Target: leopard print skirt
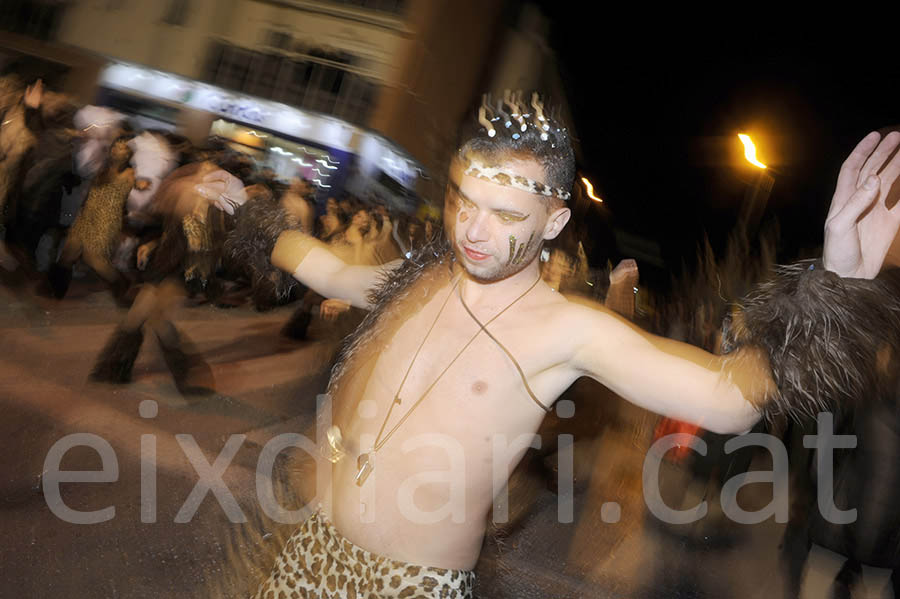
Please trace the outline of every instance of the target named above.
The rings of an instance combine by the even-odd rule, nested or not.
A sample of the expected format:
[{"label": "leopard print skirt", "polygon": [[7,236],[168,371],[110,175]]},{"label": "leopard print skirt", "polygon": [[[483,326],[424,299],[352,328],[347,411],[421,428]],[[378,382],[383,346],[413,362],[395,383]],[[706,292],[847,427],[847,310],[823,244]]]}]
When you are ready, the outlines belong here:
[{"label": "leopard print skirt", "polygon": [[474,572],[413,565],[391,559],[366,551],[342,536],[322,514],[315,512],[288,540],[270,575],[257,592],[254,599],[394,599],[471,598],[475,579]]}]

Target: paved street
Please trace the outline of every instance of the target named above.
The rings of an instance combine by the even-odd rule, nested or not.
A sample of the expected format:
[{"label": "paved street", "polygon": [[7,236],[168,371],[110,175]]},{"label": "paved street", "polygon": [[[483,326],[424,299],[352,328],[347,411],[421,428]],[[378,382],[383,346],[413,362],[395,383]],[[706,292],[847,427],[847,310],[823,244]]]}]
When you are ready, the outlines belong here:
[{"label": "paved street", "polygon": [[[4,358],[0,363],[0,521],[6,542],[0,548],[0,597],[143,598],[247,596],[292,526],[277,524],[261,513],[257,499],[255,471],[261,448],[278,433],[310,431],[314,424],[316,394],[325,389],[328,363],[336,342],[324,323],[314,322],[308,342],[290,341],[278,334],[293,307],[262,314],[245,307],[226,310],[203,304],[182,309],[177,323],[212,367],[216,393],[184,398],[175,388],[155,341],[148,338],[135,366],[133,383],[116,387],[86,380],[94,359],[124,313],[94,278],[75,279],[68,297],[61,302],[42,296],[32,283],[0,287],[0,328]],[[529,454],[510,482],[509,522],[491,529],[478,566],[480,597],[782,598],[777,549],[783,527],[770,522],[751,527],[724,524],[713,514],[698,525],[667,529],[645,511],[641,488],[641,470],[653,419],[635,408],[583,412],[576,433],[576,487],[573,524],[557,523],[558,496],[549,488],[551,456]],[[90,433],[106,440],[114,451],[118,475],[103,483],[60,483],[61,497],[69,508],[86,512],[114,506],[114,517],[99,524],[69,524],[49,510],[41,478],[48,453],[57,441],[73,433]],[[198,480],[197,455],[212,465],[229,440],[240,447],[221,479],[247,522],[232,522],[210,492],[187,523],[174,522]],[[157,506],[154,521],[142,522],[141,497],[153,491],[141,483],[141,446],[155,440]],[[814,549],[804,596],[821,597],[839,564],[832,554]],[[61,462],[63,470],[98,470],[104,466],[95,450],[81,446],[67,452]],[[278,480],[291,482],[307,464],[297,452],[278,461]],[[611,406],[616,402],[593,384],[579,384],[570,393],[580,410],[594,393]],[[695,503],[702,493],[674,473],[674,490]],[[877,597],[884,573],[866,570],[868,597]],[[746,496],[747,506],[763,506],[770,487]],[[297,498],[280,497],[287,508],[298,506]],[[557,432],[550,423],[543,437],[551,440]],[[180,436],[190,434],[198,449]]]}]

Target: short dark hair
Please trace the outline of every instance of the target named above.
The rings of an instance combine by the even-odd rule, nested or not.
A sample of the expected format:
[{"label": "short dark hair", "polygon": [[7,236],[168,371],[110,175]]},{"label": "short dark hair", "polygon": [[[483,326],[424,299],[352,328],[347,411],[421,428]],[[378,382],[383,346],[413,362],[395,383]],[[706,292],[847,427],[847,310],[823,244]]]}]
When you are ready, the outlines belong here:
[{"label": "short dark hair", "polygon": [[[522,132],[520,122],[510,119],[510,127],[500,118],[491,119],[495,133],[492,137],[486,128],[473,118],[474,124],[464,128],[459,146],[460,153],[474,152],[488,159],[530,159],[539,163],[544,169],[546,180],[541,182],[550,187],[571,191],[574,182],[575,172],[575,158],[568,130],[556,119],[550,116],[551,111],[545,109],[544,115],[549,129],[540,128],[534,124],[535,120],[533,115],[524,116],[526,127]],[[548,198],[551,207],[558,205],[561,200],[553,196]]]}]

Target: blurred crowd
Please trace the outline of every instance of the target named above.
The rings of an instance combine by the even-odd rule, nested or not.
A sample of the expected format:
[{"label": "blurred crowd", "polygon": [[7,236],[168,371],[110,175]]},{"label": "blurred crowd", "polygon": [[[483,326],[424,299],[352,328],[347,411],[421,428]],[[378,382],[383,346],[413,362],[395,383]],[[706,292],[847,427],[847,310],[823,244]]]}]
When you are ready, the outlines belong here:
[{"label": "blurred crowd", "polygon": [[131,305],[138,284],[180,274],[189,292],[226,306],[240,303],[241,294],[262,311],[303,297],[303,291],[289,273],[278,273],[267,261],[276,237],[286,229],[299,229],[325,242],[348,263],[377,264],[408,254],[436,235],[440,225],[346,193],[338,198],[317,198],[313,185],[305,179],[277,180],[275,172],[229,146],[226,140],[210,138],[201,147],[170,131],[132,129],[127,115],[100,106],[77,107],[67,96],[43,89],[41,80],[26,86],[15,74],[0,78],[0,229],[0,262],[9,280],[11,273],[46,272],[52,294],[64,298],[72,275],[89,269],[105,281],[120,304]]},{"label": "blurred crowd", "polygon": [[[27,85],[13,74],[0,78],[0,278],[12,286],[37,276],[48,294],[64,299],[73,277],[91,272],[105,282],[117,303],[129,309],[94,365],[93,379],[126,383],[146,332],[156,335],[179,391],[209,390],[212,385],[206,366],[174,324],[173,308],[188,297],[226,309],[246,304],[263,311],[294,302],[298,305],[282,330],[286,336],[304,338],[315,316],[328,321],[361,319],[345,301],[321,297],[272,265],[269,259],[278,236],[288,230],[299,230],[320,240],[347,263],[373,265],[409,256],[443,235],[439,221],[399,212],[376,200],[351,196],[325,197],[306,179],[279,180],[274,172],[215,137],[199,146],[173,131],[132,129],[126,115],[100,106],[76,106],[67,96],[44,89],[40,80]],[[558,247],[544,250],[543,279],[556,291],[601,301],[626,318],[639,320],[654,332],[716,351],[720,342],[720,326],[738,300],[772,272],[777,236],[774,228],[756,237],[752,248],[746,230],[737,229],[722,259],[717,260],[708,244],[701,249],[693,276],[673,282],[673,301],[659,302],[648,313],[637,310],[638,272],[634,261],[624,261],[616,267],[591,268],[581,245],[569,253]],[[841,416],[839,427],[846,433],[865,429],[867,436],[856,456],[838,456],[837,474],[843,500],[859,504],[863,519],[855,528],[834,529],[813,516],[811,491],[792,498],[792,520],[783,547],[792,592],[799,592],[800,570],[813,540],[850,557],[834,587],[852,587],[863,563],[894,569],[894,588],[900,588],[900,524],[892,507],[900,494],[897,477],[881,468],[900,454],[900,420],[897,410],[898,389],[882,389],[869,411]],[[721,450],[725,440],[682,423],[642,419],[629,424],[621,404],[580,401],[575,387],[569,396],[579,404],[579,426],[597,433],[600,420],[630,427],[648,443],[672,431],[703,435],[712,447],[709,458],[682,461],[676,501],[688,505],[720,488],[728,477],[748,469],[755,454],[745,451],[726,456]],[[768,430],[791,442],[792,472],[797,488],[812,486],[813,450],[803,447],[800,425],[770,422]],[[544,430],[546,439],[555,438],[561,423],[551,420]],[[853,482],[863,474],[869,483],[869,494]],[[896,356],[888,356],[888,368],[897,368]]]}]

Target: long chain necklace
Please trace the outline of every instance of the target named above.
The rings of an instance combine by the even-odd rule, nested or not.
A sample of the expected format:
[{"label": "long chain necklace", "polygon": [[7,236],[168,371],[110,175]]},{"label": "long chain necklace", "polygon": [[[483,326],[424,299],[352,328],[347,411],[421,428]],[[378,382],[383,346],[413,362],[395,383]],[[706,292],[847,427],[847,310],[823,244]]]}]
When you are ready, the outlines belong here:
[{"label": "long chain necklace", "polygon": [[513,355],[486,327],[491,321],[487,323],[482,323],[465,302],[460,292],[459,298],[462,305],[468,314],[480,328],[510,359],[517,370],[526,391],[534,402],[543,410],[548,413],[552,410],[540,402],[528,383],[527,378],[519,363]]},{"label": "long chain necklace", "polygon": [[424,400],[430,392],[465,351],[485,329],[487,325],[491,324],[532,290],[541,280],[539,276],[532,285],[483,325],[478,330],[457,353],[454,357],[393,427],[382,437],[395,405],[401,404],[400,394],[418,356],[428,337],[435,326],[450,298],[459,284],[459,279],[453,286],[419,347],[415,353],[392,401],[374,443],[371,451],[362,454],[358,457],[357,464],[358,469],[355,481],[358,486],[362,486],[375,467],[375,455],[387,442]]}]

